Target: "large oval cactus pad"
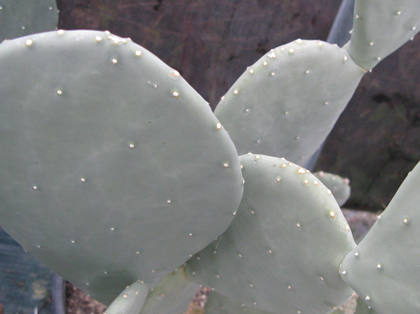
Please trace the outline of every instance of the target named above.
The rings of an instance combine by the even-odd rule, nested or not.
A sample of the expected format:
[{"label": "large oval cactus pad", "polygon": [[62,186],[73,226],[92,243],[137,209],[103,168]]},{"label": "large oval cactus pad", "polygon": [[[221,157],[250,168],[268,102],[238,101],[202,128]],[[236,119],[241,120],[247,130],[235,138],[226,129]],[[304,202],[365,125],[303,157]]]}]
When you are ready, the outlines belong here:
[{"label": "large oval cactus pad", "polygon": [[420,312],[420,197],[419,189],[420,177],[420,165],[419,163],[407,177],[386,209],[372,228],[356,248],[346,255],[341,268],[342,278],[364,299],[366,303],[376,311],[383,314],[399,313],[404,314]]},{"label": "large oval cactus pad", "polygon": [[245,182],[244,195],[235,218],[228,230],[215,241],[188,261],[186,270],[189,278],[198,283],[211,288],[235,302],[251,307],[279,314],[285,313],[332,313],[333,308],[346,302],[354,292],[341,280],[338,270],[343,257],[355,246],[350,229],[342,213],[330,191],[315,177],[308,171],[283,159],[259,155],[248,154],[240,157]]},{"label": "large oval cactus pad", "polygon": [[241,199],[243,184],[236,149],[208,105],[179,74],[146,50],[128,40],[111,35],[107,32],[60,30],[4,42],[0,47],[0,131],[2,139],[0,145],[0,224],[28,251],[40,259],[49,267],[103,303],[109,303],[128,285],[140,279],[153,288],[159,280],[176,268],[226,230]]},{"label": "large oval cactus pad", "polygon": [[346,47],[354,61],[362,67],[366,69],[371,69],[375,66],[383,59],[396,50],[416,35],[420,28],[420,2],[417,0],[356,0],[355,5],[353,28],[350,41]]},{"label": "large oval cactus pad", "polygon": [[215,113],[229,133],[238,150],[239,155],[249,152],[284,158],[304,166],[323,142],[332,129],[339,116],[346,106],[365,72],[351,60],[346,50],[321,41],[297,40],[270,51],[247,70],[234,84],[221,101],[216,108]]}]

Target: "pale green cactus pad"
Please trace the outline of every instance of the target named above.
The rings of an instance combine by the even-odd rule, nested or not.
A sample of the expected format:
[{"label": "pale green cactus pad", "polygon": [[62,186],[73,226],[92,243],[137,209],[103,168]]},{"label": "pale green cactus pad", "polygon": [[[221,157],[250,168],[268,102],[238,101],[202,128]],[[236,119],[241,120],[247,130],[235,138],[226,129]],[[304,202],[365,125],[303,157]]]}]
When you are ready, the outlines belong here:
[{"label": "pale green cactus pad", "polygon": [[146,299],[148,292],[148,286],[142,282],[137,281],[125,289],[109,306],[104,314],[138,314],[140,311]]},{"label": "pale green cactus pad", "polygon": [[350,229],[340,209],[331,193],[319,180],[306,170],[283,159],[259,155],[248,154],[240,157],[245,182],[244,195],[235,218],[228,230],[211,244],[188,261],[186,271],[191,280],[210,288],[244,306],[280,314],[285,313],[329,313],[349,299],[353,292],[340,278],[339,266],[344,256],[355,246]]},{"label": "pale green cactus pad", "polygon": [[401,313],[420,313],[420,196],[419,190],[420,176],[420,163],[415,168],[407,177],[386,209],[372,228],[358,246],[345,257],[341,269],[342,278],[366,301],[367,305],[382,314]]},{"label": "pale green cactus pad", "polygon": [[205,306],[205,314],[273,314],[273,313],[249,307],[235,302],[224,296],[220,294],[215,291],[212,291],[209,296]]},{"label": "pale green cactus pad", "polygon": [[332,129],[336,121],[352,96],[361,78],[365,72],[353,62],[345,49],[320,41],[298,40],[272,50],[253,65],[248,68],[230,89],[216,108],[215,113],[229,133],[238,150],[239,155],[250,152],[285,158],[299,164],[304,165],[321,145]]},{"label": "pale green cactus pad", "polygon": [[35,33],[50,31],[57,29],[58,17],[58,12],[55,0],[2,0],[0,3],[0,42],[6,39],[11,39]]},{"label": "pale green cactus pad", "polygon": [[417,0],[356,0],[355,5],[353,28],[350,41],[347,45],[348,51],[355,62],[365,69],[371,69],[383,59],[396,50],[415,35],[420,29],[420,2]]},{"label": "pale green cactus pad", "polygon": [[350,196],[351,192],[351,188],[349,184],[349,179],[341,177],[339,175],[328,173],[321,171],[313,173],[328,189],[330,189],[337,202],[340,207],[344,205]]},{"label": "pale green cactus pad", "polygon": [[165,277],[153,290],[148,296],[140,314],[182,314],[186,312],[198,289],[199,285],[188,280],[185,274],[184,268],[182,266]]},{"label": "pale green cactus pad", "polygon": [[105,32],[60,30],[3,42],[0,46],[0,129],[2,137],[0,145],[0,225],[28,251],[57,273],[103,303],[108,304],[128,285],[139,279],[152,288],[164,277],[226,230],[234,217],[242,195],[243,181],[236,150],[228,135],[207,104],[179,74],[146,50],[130,41]]}]

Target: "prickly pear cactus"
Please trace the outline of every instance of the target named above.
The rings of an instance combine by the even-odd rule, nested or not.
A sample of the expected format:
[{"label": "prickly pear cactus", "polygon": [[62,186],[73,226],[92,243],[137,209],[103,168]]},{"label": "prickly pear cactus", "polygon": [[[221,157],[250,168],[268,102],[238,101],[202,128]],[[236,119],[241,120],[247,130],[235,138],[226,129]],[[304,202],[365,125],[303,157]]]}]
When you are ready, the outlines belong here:
[{"label": "prickly pear cactus", "polygon": [[240,157],[245,185],[243,197],[235,219],[227,231],[206,248],[194,256],[187,264],[187,275],[193,281],[211,288],[235,302],[247,307],[275,313],[329,313],[349,299],[353,292],[341,279],[338,270],[343,256],[355,246],[350,229],[330,191],[319,180],[306,170],[283,159],[261,155],[248,154]]},{"label": "prickly pear cactus", "polygon": [[[138,313],[145,303],[142,313],[168,313],[172,302],[185,302],[178,292],[189,292],[197,284],[187,282],[182,268],[159,281],[192,256],[185,267],[189,279],[218,291],[209,299],[208,313],[318,313],[330,313],[352,296],[353,288],[379,313],[418,313],[420,309],[419,246],[420,228],[415,219],[420,199],[415,187],[420,179],[420,165],[408,177],[379,222],[356,249],[350,230],[330,190],[308,171],[284,159],[252,154],[241,156],[242,175],[236,149],[222,124],[227,128],[240,154],[253,152],[287,158],[304,166],[324,141],[364,74],[418,31],[420,8],[418,0],[357,0],[351,40],[343,49],[323,42],[298,40],[270,51],[244,73],[223,98],[213,115],[207,103],[174,71],[142,47],[107,32],[81,31],[59,31],[34,35],[4,42],[0,46],[0,169],[0,223],[22,246],[52,269],[103,303],[110,304],[107,314]],[[6,0],[0,6],[0,37],[9,38],[48,29],[57,22],[56,7],[50,4],[47,15],[45,1],[32,1],[47,18],[40,18],[35,7],[22,7],[21,2]],[[16,7],[23,16],[29,13],[36,23],[27,18],[17,19]],[[245,179],[245,192],[241,201],[243,186],[242,173]]]},{"label": "prickly pear cactus", "polygon": [[351,192],[351,189],[349,184],[350,182],[348,178],[344,178],[334,174],[328,173],[320,171],[313,173],[328,189],[330,189],[337,202],[340,207],[344,205],[350,196]]},{"label": "prickly pear cactus", "polygon": [[344,281],[352,287],[366,302],[372,308],[379,313],[385,314],[398,313],[418,313],[420,309],[420,226],[419,215],[420,205],[420,195],[418,187],[420,180],[420,164],[418,164],[405,180],[386,209],[372,228],[358,246],[346,255],[341,267],[341,275]]},{"label": "prickly pear cactus", "polygon": [[4,42],[0,46],[0,131],[2,138],[0,145],[0,225],[28,251],[53,270],[101,302],[108,304],[127,286],[140,279],[152,289],[160,280],[225,231],[233,219],[242,195],[243,183],[236,150],[228,135],[207,104],[179,74],[143,48],[126,39],[111,35],[107,32],[59,30],[55,32],[43,33]]},{"label": "prickly pear cactus", "polygon": [[355,2],[354,21],[351,39],[347,46],[348,51],[355,62],[365,69],[371,69],[378,63],[413,37],[420,29],[420,6],[418,0],[359,0]]},{"label": "prickly pear cactus", "polygon": [[0,42],[6,39],[11,39],[31,34],[55,30],[57,28],[58,18],[58,12],[55,0],[2,0],[0,3]]},{"label": "prickly pear cactus", "polygon": [[301,165],[305,165],[325,139],[333,127],[338,117],[344,109],[365,72],[353,62],[347,52],[334,45],[319,41],[298,40],[272,50],[254,64],[237,80],[218,105],[214,112],[228,131],[240,154],[245,154],[250,152],[285,158]]}]

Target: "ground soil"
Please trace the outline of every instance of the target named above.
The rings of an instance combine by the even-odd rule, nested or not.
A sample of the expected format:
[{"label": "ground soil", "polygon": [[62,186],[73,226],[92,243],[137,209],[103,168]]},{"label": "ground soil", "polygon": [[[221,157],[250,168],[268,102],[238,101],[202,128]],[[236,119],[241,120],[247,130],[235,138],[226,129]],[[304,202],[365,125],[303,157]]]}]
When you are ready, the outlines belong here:
[{"label": "ground soil", "polygon": [[67,283],[66,288],[66,314],[102,314],[106,310],[106,306],[90,297],[78,288],[74,287],[71,283]]}]

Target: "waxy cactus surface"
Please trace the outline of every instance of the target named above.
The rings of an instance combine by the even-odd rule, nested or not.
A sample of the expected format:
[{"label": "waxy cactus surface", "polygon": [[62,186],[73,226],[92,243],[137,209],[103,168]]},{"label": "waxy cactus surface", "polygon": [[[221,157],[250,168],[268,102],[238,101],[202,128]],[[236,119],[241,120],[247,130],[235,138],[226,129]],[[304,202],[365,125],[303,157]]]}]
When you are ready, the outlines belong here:
[{"label": "waxy cactus surface", "polygon": [[140,314],[183,314],[188,307],[191,301],[195,295],[199,287],[199,285],[187,279],[183,266],[173,272],[167,275],[154,289],[148,296]]},{"label": "waxy cactus surface", "polygon": [[31,34],[43,32],[52,31],[56,29],[58,21],[58,12],[56,2],[55,0],[2,0],[0,3],[0,42],[6,39],[11,39]]},{"label": "waxy cactus surface", "polygon": [[344,205],[350,196],[351,190],[349,183],[349,178],[343,178],[337,175],[320,171],[313,174],[329,189],[330,189],[337,202],[340,207]]},{"label": "waxy cactus surface", "polygon": [[0,165],[0,223],[24,248],[62,276],[101,302],[108,304],[128,285],[140,279],[152,288],[164,277],[226,230],[233,219],[242,195],[243,183],[236,148],[208,105],[179,74],[145,49],[128,40],[103,31],[60,31],[43,33],[5,42],[0,45],[0,73],[9,73],[0,77],[0,131],[2,135]]},{"label": "waxy cactus surface", "polygon": [[305,165],[320,146],[328,135],[353,94],[361,78],[366,72],[353,62],[346,50],[322,41],[297,40],[272,50],[247,69],[226,94],[216,108],[215,113],[229,133],[240,155],[250,152],[285,158],[301,165]]},{"label": "waxy cactus surface", "polygon": [[383,59],[396,50],[413,37],[420,31],[420,6],[418,0],[359,0],[355,2],[354,21],[351,39],[347,46],[348,51],[355,62],[365,69],[371,69],[375,66]]},{"label": "waxy cactus surface", "polygon": [[341,267],[341,276],[365,301],[369,305],[379,313],[420,313],[420,296],[419,292],[420,282],[420,222],[419,213],[420,195],[419,191],[420,173],[420,164],[418,164],[405,180],[391,202],[375,224],[358,246],[346,255]]},{"label": "waxy cactus surface", "polygon": [[247,154],[239,157],[245,182],[244,194],[235,219],[228,230],[206,248],[194,256],[187,264],[187,275],[191,280],[214,289],[235,302],[245,306],[275,313],[331,313],[335,307],[346,302],[354,292],[340,278],[338,269],[344,255],[355,246],[350,229],[340,209],[330,191],[315,177],[305,169],[283,159],[260,155]]},{"label": "waxy cactus surface", "polygon": [[250,314],[273,314],[273,313],[245,306],[246,305],[236,302],[235,302],[228,298],[214,291],[209,294],[210,295],[206,303],[205,310],[205,314],[245,314],[243,313]]},{"label": "waxy cactus surface", "polygon": [[132,313],[134,314],[139,313],[143,306],[145,301],[148,294],[148,286],[141,281],[137,281],[126,288],[109,306],[104,314],[111,314]]},{"label": "waxy cactus surface", "polygon": [[[416,0],[356,0],[352,39],[343,48],[320,41],[298,40],[271,50],[244,73],[226,94],[213,113],[208,105],[178,73],[145,49],[124,38],[97,31],[58,31],[36,34],[3,42],[0,46],[0,223],[23,247],[53,270],[101,302],[110,305],[107,314],[135,314],[140,313],[181,314],[188,298],[197,285],[205,285],[215,290],[206,309],[211,314],[235,314],[247,311],[257,314],[330,313],[349,299],[354,289],[376,312],[384,314],[411,314],[420,312],[420,226],[418,222],[420,165],[410,174],[381,218],[357,247],[331,190],[343,191],[340,205],[349,194],[346,180],[330,180],[340,184],[330,189],[298,164],[305,165],[325,139],[365,73],[417,33],[420,21],[420,2]],[[20,2],[7,0],[0,5],[0,37],[9,38],[50,28],[57,18],[55,5],[51,4],[45,14],[47,1],[30,1],[35,7],[21,7]],[[35,23],[22,23],[15,14],[34,16]]]}]

